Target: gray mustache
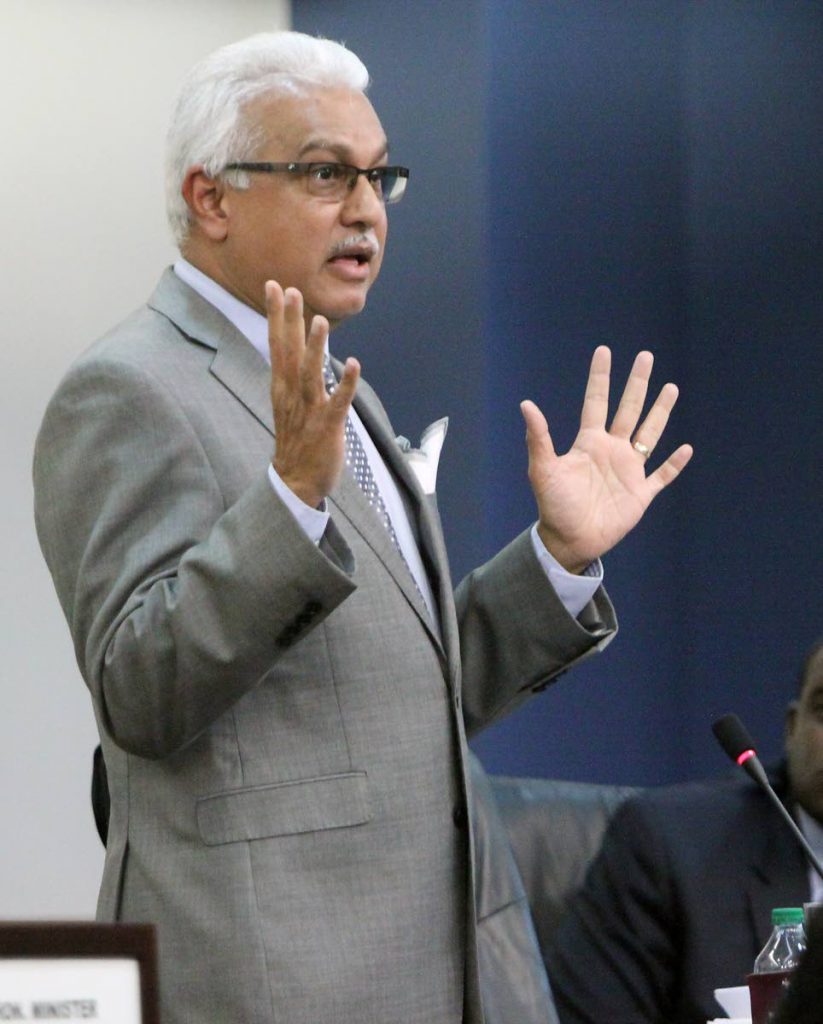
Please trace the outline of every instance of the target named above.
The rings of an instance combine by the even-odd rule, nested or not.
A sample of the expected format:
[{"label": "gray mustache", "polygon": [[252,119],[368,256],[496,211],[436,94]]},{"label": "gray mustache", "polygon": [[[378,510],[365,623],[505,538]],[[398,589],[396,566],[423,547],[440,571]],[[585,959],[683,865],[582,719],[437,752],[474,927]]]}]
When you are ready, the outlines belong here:
[{"label": "gray mustache", "polygon": [[380,245],[374,231],[368,231],[348,237],[333,245],[329,253],[329,259],[333,258],[340,253],[353,248],[368,249],[371,256],[376,256],[380,250]]}]

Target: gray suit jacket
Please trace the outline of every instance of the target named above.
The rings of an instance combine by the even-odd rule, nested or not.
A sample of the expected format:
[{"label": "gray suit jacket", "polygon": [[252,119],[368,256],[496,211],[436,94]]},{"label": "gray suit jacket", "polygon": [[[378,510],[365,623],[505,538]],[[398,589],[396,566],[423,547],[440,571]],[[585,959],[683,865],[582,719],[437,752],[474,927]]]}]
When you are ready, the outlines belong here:
[{"label": "gray suit jacket", "polygon": [[319,548],[310,542],[271,488],[265,472],[274,447],[268,368],[249,343],[209,304],[168,271],[148,303],[91,348],[70,370],[47,409],[35,454],[35,513],[40,541],[73,635],[78,663],[91,692],[109,774],[111,817],[99,917],[157,923],[165,1024],[212,1021],[306,1024],[426,1024],[482,1021],[478,986],[471,839],[466,822],[465,732],[499,716],[606,640],[616,628],[610,604],[602,590],[578,622],[570,618],[543,577],[525,533],[453,592],[434,499],[423,495],[374,393],[361,382],[356,409],[401,487],[439,606],[441,645],[400,556],[354,482],[345,475],[329,500],[331,521]]}]

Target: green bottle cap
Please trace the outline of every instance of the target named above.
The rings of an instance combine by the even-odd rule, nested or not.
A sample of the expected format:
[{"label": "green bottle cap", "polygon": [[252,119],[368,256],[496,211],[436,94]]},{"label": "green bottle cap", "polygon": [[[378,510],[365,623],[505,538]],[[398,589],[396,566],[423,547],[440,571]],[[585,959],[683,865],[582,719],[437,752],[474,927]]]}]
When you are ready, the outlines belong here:
[{"label": "green bottle cap", "polygon": [[804,920],[804,912],[802,907],[798,908],[793,907],[789,908],[776,908],[771,911],[771,922],[773,926],[803,924]]}]

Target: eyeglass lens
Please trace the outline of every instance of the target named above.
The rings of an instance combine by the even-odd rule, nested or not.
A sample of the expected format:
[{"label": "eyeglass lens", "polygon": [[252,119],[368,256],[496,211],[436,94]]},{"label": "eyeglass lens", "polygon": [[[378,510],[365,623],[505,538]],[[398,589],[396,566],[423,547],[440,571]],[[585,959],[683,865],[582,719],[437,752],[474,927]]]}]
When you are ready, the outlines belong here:
[{"label": "eyeglass lens", "polygon": [[316,163],[309,166],[307,176],[308,190],[313,194],[326,197],[341,197],[355,188],[359,176],[363,174],[383,201],[389,203],[399,200],[405,189],[406,177],[398,173],[396,168],[385,168],[381,167],[362,170],[350,165],[335,163]]}]

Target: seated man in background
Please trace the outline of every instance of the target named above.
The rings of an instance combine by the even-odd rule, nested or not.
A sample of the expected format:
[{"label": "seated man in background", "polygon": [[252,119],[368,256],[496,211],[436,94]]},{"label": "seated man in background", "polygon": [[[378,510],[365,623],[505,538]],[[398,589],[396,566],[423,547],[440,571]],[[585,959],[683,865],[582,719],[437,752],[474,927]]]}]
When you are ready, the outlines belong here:
[{"label": "seated man in background", "polygon": [[[796,841],[763,791],[743,774],[720,780],[682,784],[643,792],[624,803],[611,822],[599,854],[545,953],[553,992],[562,1024],[704,1024],[719,1013],[713,989],[743,984],[770,930],[770,909],[823,899],[823,884],[806,862]],[[823,641],[817,642],[805,657],[796,699],[787,706],[785,760],[769,773],[772,784],[818,854],[823,853]]]}]

